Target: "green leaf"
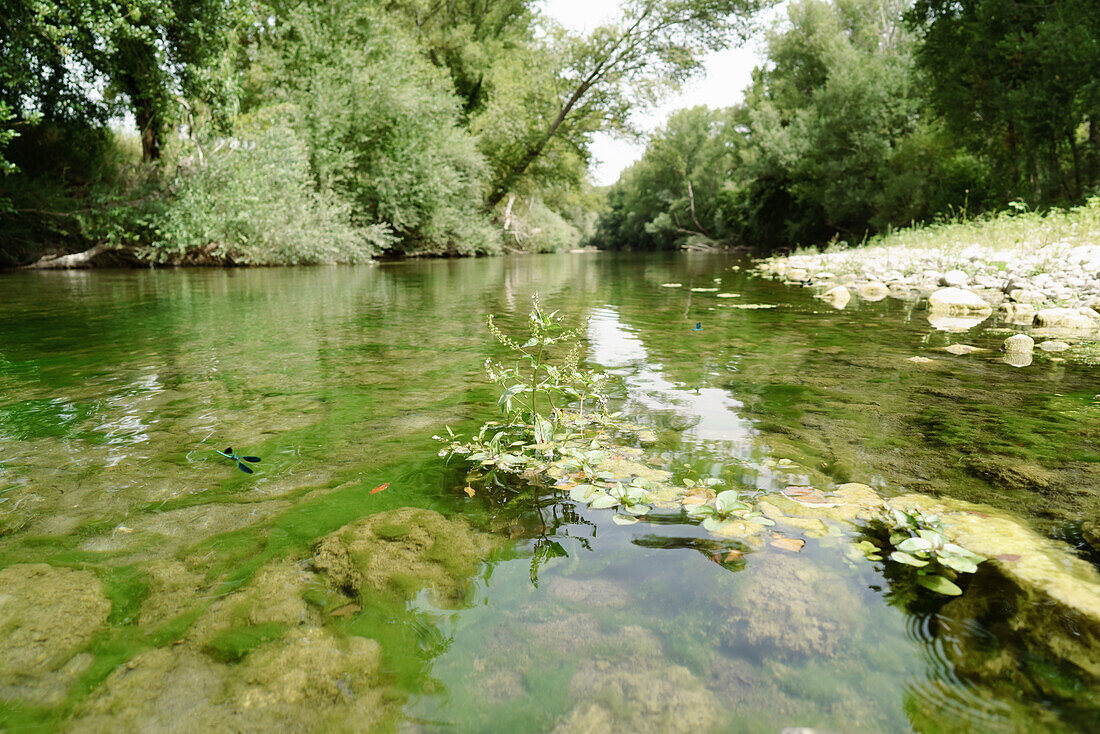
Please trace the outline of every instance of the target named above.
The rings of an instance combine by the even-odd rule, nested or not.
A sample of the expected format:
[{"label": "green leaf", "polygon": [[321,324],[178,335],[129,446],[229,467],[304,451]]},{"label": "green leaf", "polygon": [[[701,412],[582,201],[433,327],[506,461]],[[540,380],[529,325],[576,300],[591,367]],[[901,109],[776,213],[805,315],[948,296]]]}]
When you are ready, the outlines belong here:
[{"label": "green leaf", "polygon": [[615,497],[608,494],[602,494],[592,500],[589,504],[593,509],[606,509],[614,507],[620,503],[618,498]]},{"label": "green leaf", "polygon": [[977,571],[977,565],[973,560],[959,555],[949,554],[938,554],[937,558],[941,564],[961,573],[973,573]]},{"label": "green leaf", "polygon": [[597,496],[602,494],[595,486],[588,484],[579,484],[572,488],[569,493],[570,498],[577,502],[581,502],[586,504],[590,502]]},{"label": "green leaf", "polygon": [[908,553],[919,552],[927,552],[933,550],[933,543],[927,539],[920,537],[910,537],[900,543],[896,546],[898,550]]},{"label": "green leaf", "polygon": [[649,514],[651,507],[644,505],[628,505],[623,507],[623,510],[628,514],[642,516]]},{"label": "green leaf", "polygon": [[748,506],[739,501],[739,494],[737,490],[727,490],[717,494],[715,501],[715,506],[719,514],[728,514],[737,509],[748,509]]},{"label": "green leaf", "polygon": [[639,522],[638,518],[629,515],[617,514],[612,517],[613,522],[619,525],[631,525]]},{"label": "green leaf", "polygon": [[962,594],[962,590],[952,581],[942,576],[936,575],[921,575],[917,580],[920,585],[930,590],[943,595],[954,596],[958,596]]},{"label": "green leaf", "polygon": [[897,562],[916,567],[923,567],[928,565],[928,561],[919,559],[903,551],[895,551],[890,554],[891,559]]},{"label": "green leaf", "polygon": [[728,523],[727,522],[716,517],[707,517],[702,524],[705,529],[711,532],[717,532]]}]

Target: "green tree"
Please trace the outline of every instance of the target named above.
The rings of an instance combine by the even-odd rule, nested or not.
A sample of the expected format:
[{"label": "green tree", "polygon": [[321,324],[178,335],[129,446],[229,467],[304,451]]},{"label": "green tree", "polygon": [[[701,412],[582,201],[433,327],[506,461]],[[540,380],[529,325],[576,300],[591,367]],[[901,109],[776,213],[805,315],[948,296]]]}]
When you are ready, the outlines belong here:
[{"label": "green tree", "polygon": [[1034,203],[1080,199],[1100,178],[1100,41],[1100,5],[1093,0],[917,0],[908,18],[924,36],[916,58],[929,81],[930,96],[952,133],[992,163],[1002,184],[1002,198],[1026,197]]},{"label": "green tree", "polygon": [[585,35],[571,34],[559,28],[548,35],[549,52],[542,57],[555,62],[550,73],[534,75],[523,117],[513,127],[508,144],[496,147],[491,157],[493,177],[486,203],[492,208],[517,186],[534,163],[557,143],[567,150],[586,152],[588,137],[597,130],[626,128],[631,111],[639,105],[650,103],[697,71],[706,52],[725,47],[748,32],[750,18],[768,2],[761,0],[627,0],[619,23],[600,27]]}]

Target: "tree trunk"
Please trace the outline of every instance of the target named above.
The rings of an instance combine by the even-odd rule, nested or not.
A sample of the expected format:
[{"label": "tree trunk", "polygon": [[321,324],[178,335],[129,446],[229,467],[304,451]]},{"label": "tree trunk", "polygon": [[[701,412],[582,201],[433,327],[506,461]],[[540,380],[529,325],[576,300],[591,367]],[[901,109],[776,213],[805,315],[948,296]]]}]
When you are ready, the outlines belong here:
[{"label": "tree trunk", "polygon": [[157,114],[150,105],[136,104],[135,116],[140,134],[142,145],[143,161],[152,162],[158,160],[161,154],[161,132]]},{"label": "tree trunk", "polygon": [[61,256],[44,256],[34,263],[22,267],[21,269],[30,270],[75,269],[91,267],[91,261],[96,257],[106,252],[117,249],[116,247],[100,243],[85,251]]}]

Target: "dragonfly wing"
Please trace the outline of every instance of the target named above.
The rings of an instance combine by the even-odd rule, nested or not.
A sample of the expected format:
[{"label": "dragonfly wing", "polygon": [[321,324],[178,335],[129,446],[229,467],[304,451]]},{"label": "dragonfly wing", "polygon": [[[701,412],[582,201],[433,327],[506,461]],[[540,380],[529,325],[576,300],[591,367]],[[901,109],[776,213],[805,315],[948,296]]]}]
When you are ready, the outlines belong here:
[{"label": "dragonfly wing", "polygon": [[238,462],[238,468],[245,473],[252,474],[253,470],[242,462]]},{"label": "dragonfly wing", "polygon": [[243,456],[239,459],[253,463],[257,463],[261,462],[261,458],[253,456]]}]

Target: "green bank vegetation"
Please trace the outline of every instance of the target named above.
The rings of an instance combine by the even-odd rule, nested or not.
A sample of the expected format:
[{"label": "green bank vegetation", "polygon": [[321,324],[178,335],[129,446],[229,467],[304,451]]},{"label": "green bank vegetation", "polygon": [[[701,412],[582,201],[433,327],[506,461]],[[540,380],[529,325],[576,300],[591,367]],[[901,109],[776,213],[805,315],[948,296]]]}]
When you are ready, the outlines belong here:
[{"label": "green bank vegetation", "polygon": [[578,244],[592,224],[595,195],[586,178],[589,139],[596,131],[625,129],[632,109],[650,103],[694,72],[707,52],[741,40],[764,0],[627,0],[615,22],[576,34],[541,16],[537,0],[262,0],[136,0],[126,3],[15,0],[5,9],[0,56],[0,267],[26,264],[45,254],[84,253],[56,264],[80,264],[107,250],[123,261],[184,264],[353,262],[388,254],[469,254],[560,249]]},{"label": "green bank vegetation", "polygon": [[[673,115],[649,142],[645,155],[609,191],[608,209],[599,220],[596,242],[609,249],[661,249],[692,245],[741,244],[771,249],[838,239],[853,242],[917,222],[959,218],[1016,204],[1031,209],[1083,203],[1100,181],[1100,5],[1083,0],[1039,4],[1009,0],[793,0],[765,36],[766,62],[756,70],[743,102],[733,107],[685,109]],[[1034,220],[1016,220],[1016,226],[1033,224]]]}]

